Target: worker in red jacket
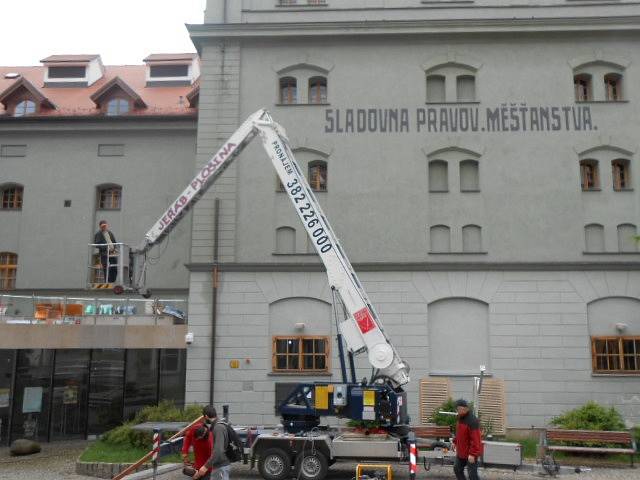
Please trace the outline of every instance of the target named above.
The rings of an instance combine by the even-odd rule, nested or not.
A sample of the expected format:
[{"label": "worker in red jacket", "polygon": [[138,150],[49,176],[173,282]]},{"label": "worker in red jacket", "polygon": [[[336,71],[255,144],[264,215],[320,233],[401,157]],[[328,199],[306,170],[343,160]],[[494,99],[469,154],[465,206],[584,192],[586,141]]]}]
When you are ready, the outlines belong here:
[{"label": "worker in red jacket", "polygon": [[456,434],[454,441],[456,452],[456,458],[454,466],[454,470],[457,480],[466,480],[464,472],[466,466],[470,480],[478,480],[478,460],[483,452],[483,447],[479,421],[470,410],[467,401],[463,399],[458,399],[455,403],[458,416]]},{"label": "worker in red jacket", "polygon": [[[182,455],[184,465],[189,465],[189,449],[193,446],[194,456],[195,460],[193,466],[196,470],[200,469],[207,462],[211,455],[213,447],[213,436],[207,425],[199,423],[189,429],[185,435],[183,442]],[[199,478],[209,480],[211,471],[210,468],[203,477]]]}]

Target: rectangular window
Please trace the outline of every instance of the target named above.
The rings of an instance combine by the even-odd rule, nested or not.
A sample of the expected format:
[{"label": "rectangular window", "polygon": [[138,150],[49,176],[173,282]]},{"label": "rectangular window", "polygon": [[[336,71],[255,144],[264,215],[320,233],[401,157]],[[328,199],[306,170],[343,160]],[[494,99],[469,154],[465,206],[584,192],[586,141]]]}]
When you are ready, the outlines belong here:
[{"label": "rectangular window", "polygon": [[0,145],[0,157],[26,157],[26,145]]},{"label": "rectangular window", "polygon": [[640,337],[592,337],[592,367],[594,373],[623,373],[640,374]]},{"label": "rectangular window", "polygon": [[50,79],[57,78],[55,79],[74,78],[85,78],[86,68],[85,66],[61,66],[57,67],[48,67],[48,75]]},{"label": "rectangular window", "polygon": [[117,156],[124,156],[124,144],[98,144],[98,156],[104,157]]},{"label": "rectangular window", "polygon": [[0,290],[10,290],[15,289],[18,256],[16,254],[8,252],[0,252]]},{"label": "rectangular window", "polygon": [[153,78],[180,77],[187,77],[188,73],[189,65],[155,65],[150,67],[150,77]]},{"label": "rectangular window", "polygon": [[324,372],[328,371],[329,365],[329,344],[328,337],[314,336],[292,336],[282,337],[278,336],[273,338],[273,345],[272,350],[273,354],[272,367],[274,372]]},{"label": "rectangular window", "polygon": [[119,210],[121,207],[121,197],[122,191],[120,187],[109,187],[105,188],[99,189],[98,194],[98,209],[103,210]]}]

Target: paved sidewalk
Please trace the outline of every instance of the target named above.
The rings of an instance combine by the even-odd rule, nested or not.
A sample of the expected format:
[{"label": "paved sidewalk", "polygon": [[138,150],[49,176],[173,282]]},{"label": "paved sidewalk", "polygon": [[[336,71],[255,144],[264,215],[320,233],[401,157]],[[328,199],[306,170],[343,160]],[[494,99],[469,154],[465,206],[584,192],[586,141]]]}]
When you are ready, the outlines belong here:
[{"label": "paved sidewalk", "polygon": [[[0,448],[0,480],[90,480],[95,478],[75,474],[75,462],[89,442],[86,441],[42,443],[42,453],[23,457],[10,457],[8,447]],[[600,468],[580,474],[568,474],[557,477],[561,480],[640,480],[640,468]],[[530,480],[544,478],[530,473],[491,469],[481,470],[481,479],[486,480]],[[451,467],[434,466],[428,473],[423,468],[419,466],[417,480],[451,480],[455,478]],[[329,468],[328,480],[351,480],[354,476],[356,464],[340,463]],[[256,469],[252,470],[240,463],[233,466],[231,476],[232,480],[262,480]],[[407,466],[394,466],[394,478],[400,480],[408,480]],[[186,480],[187,478],[178,470],[158,477],[158,480]]]},{"label": "paved sidewalk", "polygon": [[[640,469],[622,468],[618,469],[606,468],[577,474],[573,473],[560,475],[557,480],[640,480]],[[551,477],[528,473],[494,469],[480,469],[480,476],[481,480],[538,480]],[[425,472],[424,468],[419,467],[416,480],[455,480],[452,467],[434,466],[429,472]],[[355,475],[355,464],[344,463],[331,466],[326,480],[352,480]],[[256,469],[252,470],[243,465],[234,465],[231,474],[231,480],[262,480]],[[408,480],[408,468],[404,466],[395,466],[394,471],[394,479],[401,480]],[[188,479],[179,470],[162,476],[160,480],[183,480]]]}]

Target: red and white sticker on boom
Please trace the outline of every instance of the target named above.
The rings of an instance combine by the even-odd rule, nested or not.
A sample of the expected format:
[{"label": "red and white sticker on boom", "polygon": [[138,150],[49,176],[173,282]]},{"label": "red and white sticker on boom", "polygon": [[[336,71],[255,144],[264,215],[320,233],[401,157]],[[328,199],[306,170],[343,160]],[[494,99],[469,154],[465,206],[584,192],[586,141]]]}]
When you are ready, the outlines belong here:
[{"label": "red and white sticker on boom", "polygon": [[368,309],[366,307],[354,313],[354,317],[362,333],[365,334],[376,327],[375,323]]}]

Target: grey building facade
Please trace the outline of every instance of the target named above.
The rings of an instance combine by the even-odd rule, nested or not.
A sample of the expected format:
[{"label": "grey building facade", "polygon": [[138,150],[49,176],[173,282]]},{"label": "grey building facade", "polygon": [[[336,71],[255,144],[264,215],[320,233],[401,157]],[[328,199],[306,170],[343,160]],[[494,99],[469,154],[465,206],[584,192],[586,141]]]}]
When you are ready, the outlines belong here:
[{"label": "grey building facade", "polygon": [[[99,268],[96,248],[90,248],[100,220],[107,220],[117,241],[135,246],[193,175],[196,136],[197,100],[195,54],[173,56],[151,56],[138,66],[103,66],[98,55],[53,55],[34,67],[0,67],[0,445],[18,438],[61,440],[99,434],[132,417],[139,409],[164,399],[183,405],[187,326],[135,295],[114,296],[109,290],[86,290]],[[186,310],[188,272],[184,265],[191,246],[190,218],[175,229],[170,241],[152,250],[147,282],[155,297],[167,299],[176,308]],[[171,65],[162,75],[192,73],[192,79],[157,78],[153,68],[168,61]]]},{"label": "grey building facade", "polygon": [[[503,381],[509,427],[544,426],[551,417],[591,400],[617,407],[631,425],[640,421],[640,255],[634,238],[640,218],[638,188],[639,50],[640,7],[634,2],[551,0],[541,5],[515,1],[345,1],[208,0],[204,24],[189,26],[202,60],[196,165],[203,165],[245,117],[265,106],[286,129],[298,161],[309,176],[325,211],[401,355],[411,366],[410,411],[417,424],[420,379],[449,378],[453,395],[470,395],[472,378],[484,364],[490,377]],[[324,274],[262,148],[254,143],[240,157],[194,210],[189,283],[190,327],[196,339],[187,351],[186,402],[230,404],[234,422],[275,423],[274,404],[279,385],[305,380],[340,380],[330,295]],[[365,360],[358,362],[360,377],[370,374]]]}]

